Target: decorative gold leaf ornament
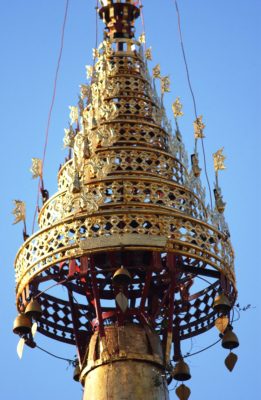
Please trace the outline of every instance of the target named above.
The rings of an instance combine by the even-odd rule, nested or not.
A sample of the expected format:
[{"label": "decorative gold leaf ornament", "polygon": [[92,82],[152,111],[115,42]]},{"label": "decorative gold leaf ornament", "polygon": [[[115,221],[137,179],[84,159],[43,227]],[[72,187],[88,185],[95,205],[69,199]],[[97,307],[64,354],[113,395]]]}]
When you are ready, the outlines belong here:
[{"label": "decorative gold leaf ornament", "polygon": [[158,64],[153,68],[152,72],[153,70],[153,77],[156,78],[160,79],[161,75],[160,77],[161,70],[160,69],[160,64]]},{"label": "decorative gold leaf ornament", "polygon": [[94,60],[95,59],[99,57],[99,50],[97,48],[93,48],[92,51],[92,55]]},{"label": "decorative gold leaf ornament", "polygon": [[65,135],[63,141],[64,147],[66,147],[73,148],[74,144],[75,133],[71,125],[70,128],[66,128],[64,129]]},{"label": "decorative gold leaf ornament", "polygon": [[102,202],[103,198],[102,194],[97,190],[95,195],[87,190],[81,193],[80,202],[80,206],[82,209],[86,209],[89,213],[93,212],[98,211],[99,207],[99,204]]},{"label": "decorative gold leaf ornament", "polygon": [[144,32],[139,36],[138,40],[140,44],[145,44],[146,42],[146,37]]},{"label": "decorative gold leaf ornament", "polygon": [[89,142],[91,153],[94,153],[99,143],[101,138],[99,134],[99,132],[94,131],[90,131],[88,135]]},{"label": "decorative gold leaf ornament", "polygon": [[72,124],[76,122],[78,122],[79,116],[78,107],[76,106],[69,106],[70,111],[70,115],[69,115],[71,123]]},{"label": "decorative gold leaf ornament", "polygon": [[204,132],[205,125],[202,120],[203,116],[202,115],[198,117],[197,117],[193,124],[194,128],[194,135],[195,139],[204,138]]},{"label": "decorative gold leaf ornament", "polygon": [[78,171],[76,171],[75,170],[74,175],[71,187],[71,192],[74,193],[79,193],[81,190],[81,186],[80,179]]},{"label": "decorative gold leaf ornament", "polygon": [[164,76],[166,77],[161,77],[161,93],[163,94],[167,92],[170,92],[170,80],[169,76]]},{"label": "decorative gold leaf ornament", "polygon": [[152,59],[152,48],[150,47],[151,48],[147,48],[145,52],[145,55],[146,59],[151,61]]},{"label": "decorative gold leaf ornament", "polygon": [[101,144],[103,147],[107,147],[111,146],[116,142],[117,138],[117,136],[115,132],[112,128],[106,128],[102,130],[102,133],[100,130],[101,138]]},{"label": "decorative gold leaf ornament", "polygon": [[214,166],[215,171],[222,170],[226,169],[224,162],[226,158],[223,154],[224,147],[223,147],[217,151],[217,152],[213,154]]},{"label": "decorative gold leaf ornament", "polygon": [[109,57],[113,55],[113,51],[112,49],[111,42],[107,40],[103,42],[104,44],[105,51],[106,55],[107,56]]},{"label": "decorative gold leaf ornament", "polygon": [[175,101],[172,105],[172,110],[175,118],[177,118],[184,115],[184,113],[182,111],[183,106],[182,105],[180,101],[180,99],[178,96]]},{"label": "decorative gold leaf ornament", "polygon": [[42,160],[38,158],[32,158],[32,165],[30,170],[32,173],[32,178],[35,179],[42,176]]},{"label": "decorative gold leaf ornament", "polygon": [[89,96],[90,90],[90,86],[85,84],[81,84],[80,87],[81,98],[84,99],[85,99]]},{"label": "decorative gold leaf ornament", "polygon": [[93,74],[93,66],[87,65],[85,66],[86,70],[86,75],[87,79],[88,79],[92,78]]},{"label": "decorative gold leaf ornament", "polygon": [[215,323],[215,327],[219,330],[220,333],[224,333],[224,332],[228,325],[229,321],[228,317],[224,315],[216,319]]},{"label": "decorative gold leaf ornament", "polygon": [[26,215],[26,207],[25,202],[18,200],[14,200],[14,203],[15,207],[12,213],[15,217],[15,222],[14,220],[13,224],[16,224],[21,221],[25,221]]}]

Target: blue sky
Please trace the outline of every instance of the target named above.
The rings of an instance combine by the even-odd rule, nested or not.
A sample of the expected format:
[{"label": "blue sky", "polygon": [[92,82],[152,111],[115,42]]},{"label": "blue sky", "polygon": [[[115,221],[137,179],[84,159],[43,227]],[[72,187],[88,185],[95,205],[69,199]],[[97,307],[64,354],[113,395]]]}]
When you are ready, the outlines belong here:
[{"label": "blue sky", "polygon": [[[219,345],[189,360],[192,376],[189,385],[192,391],[191,398],[222,400],[254,398],[260,393],[260,380],[258,374],[260,367],[260,300],[259,292],[260,272],[258,252],[261,244],[259,228],[260,220],[260,95],[260,50],[261,0],[222,0],[218,1],[194,0],[179,0],[186,51],[199,114],[203,114],[205,123],[207,161],[211,184],[214,180],[211,155],[220,147],[225,147],[227,171],[220,173],[220,181],[227,207],[226,217],[229,224],[236,256],[236,267],[240,306],[251,304],[254,308],[241,313],[241,320],[234,325],[242,346],[237,351],[240,360],[232,373],[228,373],[223,364],[226,353]],[[72,380],[72,370],[66,363],[54,359],[39,351],[26,348],[23,360],[18,360],[16,353],[17,338],[12,333],[12,323],[15,316],[15,292],[13,262],[17,251],[22,242],[22,227],[18,225],[12,226],[12,199],[26,200],[28,212],[27,222],[30,232],[38,185],[32,179],[29,171],[32,157],[41,157],[43,152],[44,135],[52,93],[54,75],[59,48],[61,27],[65,4],[65,0],[10,0],[1,2],[0,30],[1,38],[1,128],[2,132],[1,171],[2,194],[1,199],[1,314],[0,337],[2,348],[2,374],[0,393],[3,398],[26,400],[35,398],[39,400],[61,396],[65,400],[81,398],[81,387]],[[85,81],[85,65],[92,62],[91,53],[95,43],[95,0],[70,0],[63,55],[51,125],[46,161],[45,183],[52,195],[56,190],[56,180],[59,164],[63,162],[66,153],[62,150],[63,128],[67,126],[69,110],[67,106],[76,104],[79,85]],[[194,117],[179,41],[175,8],[172,0],[143,0],[147,43],[153,50],[152,66],[161,63],[162,74],[169,74],[171,79],[171,93],[165,96],[165,105],[171,118],[171,102],[179,95],[184,105],[184,117],[179,124],[189,153],[193,150],[192,124]],[[70,358],[74,355],[74,349],[49,340],[39,335],[37,339],[39,345],[59,355]],[[214,331],[208,335],[194,340],[195,351],[215,341],[218,333]],[[102,39],[102,24],[99,22],[99,38]],[[141,24],[137,23],[137,33],[141,33]],[[170,399],[176,398],[173,391]]]}]

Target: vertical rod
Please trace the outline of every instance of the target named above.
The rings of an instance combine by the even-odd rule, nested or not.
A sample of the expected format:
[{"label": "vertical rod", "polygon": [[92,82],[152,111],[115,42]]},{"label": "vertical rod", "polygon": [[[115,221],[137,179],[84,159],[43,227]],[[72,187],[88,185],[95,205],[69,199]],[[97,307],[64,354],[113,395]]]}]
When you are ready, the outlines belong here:
[{"label": "vertical rod", "polygon": [[104,325],[103,324],[102,313],[100,303],[99,291],[98,288],[97,281],[95,273],[94,259],[92,255],[90,258],[90,269],[91,275],[92,287],[94,298],[94,305],[99,325],[99,332],[101,337],[105,337]]}]

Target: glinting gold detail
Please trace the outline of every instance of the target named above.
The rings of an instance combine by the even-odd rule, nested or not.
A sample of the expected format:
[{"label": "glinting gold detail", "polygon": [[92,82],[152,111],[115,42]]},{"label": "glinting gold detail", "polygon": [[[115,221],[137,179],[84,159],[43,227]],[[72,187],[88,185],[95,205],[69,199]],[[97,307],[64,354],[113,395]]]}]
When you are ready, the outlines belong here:
[{"label": "glinting gold detail", "polygon": [[161,93],[163,94],[167,92],[170,92],[170,80],[168,76],[164,76],[166,77],[161,77]]},{"label": "glinting gold detail", "polygon": [[220,149],[215,153],[213,154],[214,166],[215,171],[223,170],[226,169],[224,162],[226,158],[223,153],[224,147]]},{"label": "glinting gold detail", "polygon": [[32,165],[30,170],[32,173],[32,178],[35,179],[42,176],[42,160],[38,158],[32,158]]},{"label": "glinting gold detail", "polygon": [[194,135],[195,139],[204,138],[204,131],[205,125],[202,120],[203,118],[202,114],[201,116],[197,117],[193,124],[194,128]]},{"label": "glinting gold detail", "polygon": [[78,122],[79,116],[78,107],[76,106],[69,106],[70,111],[70,115],[69,115],[71,123],[71,124],[75,124],[73,123]]},{"label": "glinting gold detail", "polygon": [[159,79],[161,75],[160,76],[161,71],[160,64],[157,64],[153,69],[153,76],[154,78],[158,78]]},{"label": "glinting gold detail", "polygon": [[175,101],[172,105],[172,110],[175,118],[177,118],[184,115],[184,113],[182,111],[183,106],[182,105],[180,101],[180,99],[178,96]]},{"label": "glinting gold detail", "polygon": [[145,54],[146,59],[151,61],[152,59],[152,51],[151,47],[150,47],[146,49]]},{"label": "glinting gold detail", "polygon": [[13,223],[14,224],[16,224],[21,221],[25,221],[26,215],[26,209],[25,202],[18,200],[13,200],[15,208],[12,212],[13,216],[14,214],[15,219]]}]

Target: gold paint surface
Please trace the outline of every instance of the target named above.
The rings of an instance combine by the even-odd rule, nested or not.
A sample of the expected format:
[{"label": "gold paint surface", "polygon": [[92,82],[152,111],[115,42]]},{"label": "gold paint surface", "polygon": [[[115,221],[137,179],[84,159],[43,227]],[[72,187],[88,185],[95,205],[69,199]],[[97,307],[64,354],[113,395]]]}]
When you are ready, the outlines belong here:
[{"label": "gold paint surface", "polygon": [[101,339],[97,333],[94,334],[90,342],[88,353],[86,355],[86,363],[82,369],[81,380],[84,386],[84,400],[128,400],[132,399],[139,400],[168,400],[168,391],[163,368],[163,358],[161,344],[158,336],[148,329],[145,329],[139,325],[131,324],[119,327],[114,325],[105,328],[105,338]]}]

